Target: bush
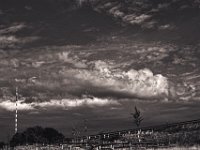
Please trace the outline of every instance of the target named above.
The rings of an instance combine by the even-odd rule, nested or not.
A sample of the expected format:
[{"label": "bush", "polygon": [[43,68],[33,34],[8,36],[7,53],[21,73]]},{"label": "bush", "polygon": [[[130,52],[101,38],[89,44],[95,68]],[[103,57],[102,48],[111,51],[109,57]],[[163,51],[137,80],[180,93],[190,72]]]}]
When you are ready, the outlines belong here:
[{"label": "bush", "polygon": [[62,143],[65,138],[63,134],[60,133],[56,130],[52,128],[43,128],[39,126],[35,126],[37,127],[32,127],[25,130],[24,132],[20,133],[16,133],[12,138],[10,142],[10,145],[13,147],[17,145],[32,144],[38,143],[43,144],[53,144]]},{"label": "bush", "polygon": [[0,149],[4,149],[2,148],[6,145],[5,144],[4,142],[0,142]]}]

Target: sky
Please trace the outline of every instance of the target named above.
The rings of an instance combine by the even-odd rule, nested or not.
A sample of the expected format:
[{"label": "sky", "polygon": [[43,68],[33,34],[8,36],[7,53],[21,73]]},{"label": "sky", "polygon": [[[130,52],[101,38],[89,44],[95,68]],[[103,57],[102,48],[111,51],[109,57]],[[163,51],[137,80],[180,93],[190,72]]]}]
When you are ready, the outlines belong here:
[{"label": "sky", "polygon": [[[144,119],[141,126],[154,125],[195,119],[199,119],[200,81],[199,67],[200,45],[198,35],[199,4],[195,2],[194,6],[176,1],[168,3],[152,5],[144,3],[128,6],[136,9],[129,12],[124,10],[125,5],[113,3],[94,3],[92,8],[79,9],[72,7],[61,8],[60,4],[56,10],[50,3],[46,9],[38,7],[38,2],[24,3],[9,5],[3,2],[0,8],[0,30],[0,126],[1,130],[0,139],[7,141],[14,133],[15,97],[15,88],[18,87],[19,96],[18,107],[18,122],[19,132],[24,130],[28,127],[38,125],[46,127],[53,127],[67,136],[72,136],[72,129],[76,128],[82,135],[133,128],[135,127],[131,114],[137,105]],[[169,12],[175,8],[178,14],[174,19]],[[144,6],[138,11],[139,6]],[[87,132],[83,129],[87,126]]]}]

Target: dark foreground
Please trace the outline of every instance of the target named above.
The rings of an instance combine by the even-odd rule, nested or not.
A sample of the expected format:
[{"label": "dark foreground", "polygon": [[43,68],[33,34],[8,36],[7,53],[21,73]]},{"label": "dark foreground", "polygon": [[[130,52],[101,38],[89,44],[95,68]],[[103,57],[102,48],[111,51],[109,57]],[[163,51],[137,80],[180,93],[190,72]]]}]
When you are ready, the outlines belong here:
[{"label": "dark foreground", "polygon": [[[50,145],[46,143],[41,143],[41,141],[37,141],[37,144],[35,143],[30,144],[30,141],[26,140],[26,144],[21,145],[17,144],[13,147],[18,150],[25,149],[80,149],[172,149],[176,150],[193,149],[198,149],[198,145],[200,144],[200,120],[194,120],[190,121],[170,124],[165,124],[157,126],[153,126],[141,128],[126,130],[119,131],[113,132],[101,133],[94,135],[80,137],[75,135],[73,138],[64,140]],[[8,146],[4,146],[5,150]],[[30,140],[30,137],[26,138]]]}]

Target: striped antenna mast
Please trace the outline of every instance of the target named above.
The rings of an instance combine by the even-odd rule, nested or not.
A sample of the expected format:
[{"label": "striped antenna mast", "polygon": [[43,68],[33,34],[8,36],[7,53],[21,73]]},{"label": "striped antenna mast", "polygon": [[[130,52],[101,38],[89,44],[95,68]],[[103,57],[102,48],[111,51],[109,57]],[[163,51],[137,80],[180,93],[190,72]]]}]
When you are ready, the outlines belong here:
[{"label": "striped antenna mast", "polygon": [[18,101],[18,87],[16,87],[16,104],[15,117],[15,135],[18,131],[18,111],[17,107]]}]

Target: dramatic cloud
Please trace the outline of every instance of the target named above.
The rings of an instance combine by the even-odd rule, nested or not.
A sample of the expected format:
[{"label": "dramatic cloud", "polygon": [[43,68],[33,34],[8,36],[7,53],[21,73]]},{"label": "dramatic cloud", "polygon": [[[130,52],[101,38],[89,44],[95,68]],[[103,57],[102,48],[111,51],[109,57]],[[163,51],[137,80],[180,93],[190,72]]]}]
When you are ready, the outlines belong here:
[{"label": "dramatic cloud", "polygon": [[16,33],[16,32],[21,30],[25,28],[27,26],[24,24],[13,24],[13,25],[3,29],[0,29],[0,34],[5,34]]},{"label": "dramatic cloud", "polygon": [[[14,111],[16,109],[15,102],[8,100],[7,101],[3,101],[0,103],[0,107],[10,111]],[[33,110],[34,109],[30,104],[24,103],[20,101],[18,103],[17,109],[18,107],[18,110]]]},{"label": "dramatic cloud", "polygon": [[124,129],[133,127],[133,121],[130,115],[136,105],[140,109],[144,120],[143,125],[148,125],[170,121],[195,119],[199,115],[200,95],[200,71],[199,66],[200,62],[199,30],[199,0],[191,1],[182,0],[162,1],[132,0],[121,1],[117,0],[77,0],[80,6],[86,2],[91,2],[92,6],[88,10],[84,9],[76,10],[74,6],[62,5],[62,2],[57,2],[54,8],[42,9],[28,2],[19,7],[15,1],[6,6],[2,3],[0,10],[0,89],[0,124],[2,131],[1,138],[13,131],[13,114],[15,110],[15,86],[19,89],[18,111],[24,112],[19,117],[19,129],[33,125],[51,126],[66,130],[62,133],[70,134],[72,124],[81,125],[81,120],[88,119],[89,126],[88,135],[92,131],[96,133],[101,131],[112,130]]},{"label": "dramatic cloud", "polygon": [[[127,24],[133,25],[137,25],[143,28],[148,29],[170,30],[174,30],[174,25],[172,26],[167,25],[163,25],[163,23],[170,22],[175,22],[177,21],[173,20],[174,17],[169,18],[168,15],[170,16],[172,14],[168,13],[172,11],[178,13],[187,9],[192,9],[190,8],[198,9],[199,7],[199,2],[198,0],[190,1],[186,1],[172,0],[167,2],[163,1],[155,1],[155,2],[145,0],[137,1],[118,1],[116,0],[112,1],[90,0],[89,1],[95,6],[93,6],[96,11],[106,13],[115,18]],[[183,25],[184,23],[186,21],[183,21]]]},{"label": "dramatic cloud", "polygon": [[141,98],[167,98],[169,94],[168,88],[169,88],[168,82],[167,78],[161,75],[162,74],[153,75],[152,71],[146,68],[137,71],[137,70],[132,69],[128,71],[122,71],[119,69],[115,69],[111,66],[110,66],[105,62],[101,61],[97,61],[95,62],[94,63],[94,68],[91,70],[65,70],[67,71],[62,73],[67,74],[71,74],[76,78],[80,80],[88,82],[95,87],[103,88],[103,89],[115,92],[124,93],[128,93],[126,94]]},{"label": "dramatic cloud", "polygon": [[8,47],[10,48],[14,48],[15,50],[16,46],[17,46],[21,44],[25,44],[31,42],[33,42],[39,39],[39,37],[37,36],[30,36],[32,35],[24,36],[25,37],[17,35],[17,33],[21,32],[24,29],[28,27],[24,24],[22,23],[16,24],[18,23],[14,23],[8,27],[4,26],[6,27],[2,26],[0,29],[0,48],[3,49]]},{"label": "dramatic cloud", "polygon": [[[23,100],[19,100],[17,104],[17,106],[18,110],[22,110],[27,111],[31,110],[44,109],[57,109],[55,108],[68,109],[75,108],[83,106],[90,107],[94,107],[111,106],[120,105],[118,102],[111,99],[102,99],[91,96],[90,97],[84,96],[80,99],[69,99],[53,100],[41,102],[37,102],[25,103],[25,101]],[[16,108],[15,103],[14,101],[6,100],[8,101],[4,101],[0,102],[0,107],[9,111],[14,111]]]},{"label": "dramatic cloud", "polygon": [[9,44],[19,42],[19,40],[14,36],[0,36],[0,43],[3,44]]},{"label": "dramatic cloud", "polygon": [[65,62],[73,64],[75,67],[80,68],[86,68],[87,66],[85,62],[84,61],[80,61],[78,57],[77,56],[73,57],[68,56],[70,55],[70,52],[62,52],[58,54],[59,59]]},{"label": "dramatic cloud", "polygon": [[[180,55],[176,53],[177,47],[170,45],[157,45],[153,46],[149,44],[145,45],[139,45],[132,44],[136,47],[129,46],[124,53],[116,50],[116,53],[112,53],[114,58],[108,59],[107,56],[107,50],[100,47],[97,51],[92,51],[93,47],[89,47],[90,51],[77,51],[81,47],[75,46],[52,47],[53,51],[40,49],[40,51],[33,52],[31,56],[27,53],[21,54],[17,51],[15,53],[15,57],[10,57],[10,59],[4,59],[9,56],[7,52],[1,50],[2,60],[0,64],[4,70],[10,66],[9,74],[5,74],[2,70],[2,86],[6,87],[8,91],[13,91],[13,85],[19,85],[20,93],[25,99],[24,103],[30,103],[35,102],[39,103],[48,102],[54,99],[79,99],[84,94],[89,94],[99,98],[106,98],[110,97],[117,100],[123,98],[129,98],[129,100],[136,98],[143,100],[150,100],[154,99],[162,101],[171,100],[192,100],[194,96],[196,99],[196,86],[189,82],[184,83],[183,81],[198,78],[198,72],[194,74],[191,74],[183,79],[180,77],[180,84],[177,84],[177,79],[172,78],[179,78],[172,73],[173,76],[167,73],[162,73],[165,61],[177,65],[185,65],[192,64],[194,60],[191,54],[186,53],[188,48],[183,48]],[[134,69],[137,63],[148,64],[142,69]],[[148,68],[151,68],[163,74],[155,74]],[[161,71],[156,69],[155,68],[155,61],[157,66],[161,65]],[[6,100],[8,95],[4,91],[3,95],[3,99]],[[118,55],[125,58],[117,61]],[[173,66],[169,65],[168,69],[173,69]],[[187,57],[180,57],[184,55]],[[5,79],[8,82],[4,82]]]}]

